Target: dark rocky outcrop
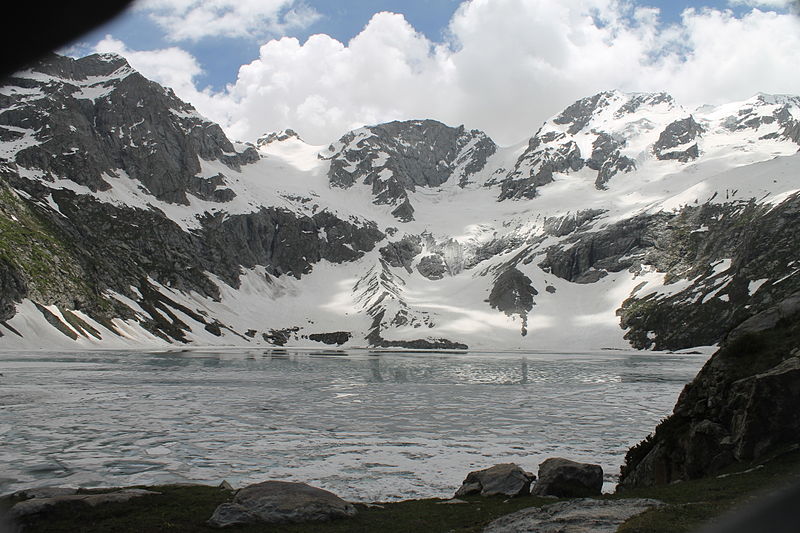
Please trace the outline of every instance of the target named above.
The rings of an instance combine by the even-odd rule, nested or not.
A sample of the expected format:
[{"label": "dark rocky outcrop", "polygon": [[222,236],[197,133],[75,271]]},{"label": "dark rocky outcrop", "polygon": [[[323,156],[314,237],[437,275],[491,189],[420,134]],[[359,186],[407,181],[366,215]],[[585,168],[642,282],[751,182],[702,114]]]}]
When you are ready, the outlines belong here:
[{"label": "dark rocky outcrop", "polygon": [[[777,206],[760,206],[752,202],[737,202],[688,206],[676,213],[646,214],[603,226],[602,219],[575,230],[559,245],[548,248],[538,266],[553,274],[575,283],[591,283],[613,272],[624,270],[641,271],[645,268],[654,268],[666,275],[666,294],[652,293],[639,297],[636,290],[618,312],[627,338],[635,348],[678,349],[717,343],[738,324],[800,288],[800,277],[787,275],[785,266],[794,261],[796,246],[793,230],[800,215],[800,195],[793,195]],[[689,281],[689,285],[680,291],[669,292],[669,284]],[[750,289],[753,280],[765,280],[758,290]],[[560,231],[556,220],[550,231],[562,232],[571,229],[570,224]]]},{"label": "dark rocky outcrop", "polygon": [[549,458],[539,465],[538,478],[532,490],[532,494],[540,496],[573,497],[580,497],[599,496],[601,492],[603,483],[603,471],[599,465],[581,463],[562,458]]},{"label": "dark rocky outcrop", "polygon": [[6,320],[12,318],[15,314],[16,303],[20,302],[27,294],[27,288],[25,282],[20,273],[15,267],[6,260],[0,257],[0,320]]},{"label": "dark rocky outcrop", "polygon": [[428,255],[421,258],[417,266],[418,272],[423,276],[431,280],[438,280],[443,278],[448,269],[442,257],[433,253],[432,255]]},{"label": "dark rocky outcrop", "polygon": [[[670,123],[660,135],[653,147],[653,152],[658,159],[663,160],[667,160],[674,159],[684,163],[697,158],[699,155],[699,149],[696,140],[703,132],[703,128],[698,124],[692,116]],[[685,149],[677,150],[680,147]]]},{"label": "dark rocky outcrop", "polygon": [[543,225],[543,229],[546,234],[558,237],[564,237],[575,231],[604,213],[604,210],[593,209],[579,210],[574,214],[568,213],[562,216],[546,218]]},{"label": "dark rocky outcrop", "polygon": [[523,337],[527,332],[527,316],[535,304],[533,297],[539,293],[533,286],[531,280],[517,268],[507,268],[495,280],[488,300],[491,307],[499,310],[509,316],[516,314],[523,318],[522,333]]},{"label": "dark rocky outcrop", "polygon": [[206,120],[189,105],[178,99],[172,91],[148,80],[132,69],[123,58],[111,53],[76,59],[52,55],[30,67],[32,71],[59,77],[46,82],[24,77],[11,77],[8,82],[29,88],[46,87],[47,98],[32,98],[4,96],[0,100],[0,125],[20,126],[35,132],[36,143],[15,153],[15,163],[26,168],[42,170],[49,179],[64,178],[85,186],[94,191],[110,189],[112,180],[126,176],[137,181],[155,197],[166,202],[187,204],[187,193],[212,201],[226,201],[232,199],[233,191],[224,188],[224,175],[206,179],[197,176],[201,169],[201,160],[218,160],[233,169],[258,160],[258,153],[251,147],[238,152],[219,126]]},{"label": "dark rocky outcrop", "polygon": [[421,238],[414,236],[405,236],[400,240],[395,242],[391,242],[379,249],[382,258],[392,267],[400,267],[405,268],[408,273],[412,272],[411,265],[415,257],[422,252]]},{"label": "dark rocky outcrop", "polygon": [[626,156],[621,155],[621,149],[625,144],[624,140],[618,139],[604,132],[600,132],[592,145],[593,150],[591,156],[586,162],[586,166],[599,172],[594,185],[599,189],[605,189],[608,181],[615,175],[621,172],[629,172],[636,169],[636,162],[632,159]]},{"label": "dark rocky outcrop", "polygon": [[470,176],[484,167],[488,158],[497,150],[493,141],[481,132],[476,130],[468,131],[462,126],[454,128],[433,120],[415,120],[411,121],[398,121],[367,127],[348,133],[329,149],[331,163],[328,175],[331,185],[344,188],[360,183],[371,186],[375,204],[396,206],[392,213],[400,221],[413,220],[413,209],[406,191],[413,191],[418,187],[438,187],[449,180],[455,181],[462,187],[468,183]]},{"label": "dark rocky outcrop", "polygon": [[[498,200],[529,198],[536,197],[536,188],[553,182],[553,173],[576,171],[582,168],[584,164],[579,147],[574,141],[566,139],[565,133],[539,131],[532,137],[526,150],[518,159],[513,170],[500,182],[501,190]],[[486,185],[495,185],[497,181],[491,180]]]},{"label": "dark rocky outcrop", "polygon": [[527,472],[515,464],[511,463],[495,465],[486,469],[470,472],[460,487],[456,492],[454,497],[458,498],[476,494],[483,496],[499,496],[516,497],[529,495],[531,482],[537,477]]},{"label": "dark rocky outcrop", "polygon": [[[765,126],[771,131],[761,136],[760,139],[767,139],[784,138],[800,144],[800,122],[795,119],[791,109],[800,105],[800,98],[796,96],[780,95],[770,95],[760,94],[750,101],[750,105],[740,108],[737,114],[729,116],[724,122],[724,127],[731,131],[758,130]],[[777,132],[773,130],[777,127]]]},{"label": "dark rocky outcrop", "polygon": [[301,141],[301,139],[298,133],[291,129],[285,129],[279,132],[272,132],[264,135],[256,141],[256,146],[261,147],[276,142],[282,142],[293,138]]},{"label": "dark rocky outcrop", "polygon": [[442,338],[433,338],[406,340],[387,340],[379,337],[377,341],[372,343],[372,346],[382,348],[400,348],[418,350],[466,350],[470,347],[463,343]]},{"label": "dark rocky outcrop", "polygon": [[553,119],[554,123],[560,125],[569,125],[567,132],[572,136],[582,130],[592,119],[598,110],[609,105],[609,100],[614,97],[614,92],[601,92],[590,97],[584,98],[577,101],[568,107],[559,115]]},{"label": "dark rocky outcrop", "polygon": [[712,475],[733,464],[767,460],[784,449],[800,446],[800,372],[800,292],[742,323],[728,338],[681,394],[671,416],[662,421],[651,436],[629,450],[621,473],[620,488],[655,485]]},{"label": "dark rocky outcrop", "polygon": [[352,333],[345,331],[338,331],[340,332],[319,333],[311,334],[307,337],[312,341],[319,342],[330,345],[341,345],[349,341],[352,336]]},{"label": "dark rocky outcrop", "polygon": [[221,504],[208,521],[209,525],[220,528],[238,525],[258,523],[277,524],[312,521],[324,521],[355,516],[357,512],[355,507],[332,493],[303,483],[297,483],[277,481],[268,481],[248,486],[238,491],[232,502]]}]

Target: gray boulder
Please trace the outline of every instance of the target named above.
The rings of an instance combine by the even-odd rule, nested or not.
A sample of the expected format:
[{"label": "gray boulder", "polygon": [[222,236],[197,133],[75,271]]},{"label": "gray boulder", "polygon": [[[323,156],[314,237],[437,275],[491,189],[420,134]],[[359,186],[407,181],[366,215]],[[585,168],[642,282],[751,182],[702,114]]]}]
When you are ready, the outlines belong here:
[{"label": "gray boulder", "polygon": [[538,480],[531,493],[540,496],[573,497],[582,497],[600,495],[603,482],[603,469],[598,465],[580,463],[562,458],[549,458],[539,465]]},{"label": "gray boulder", "polygon": [[274,481],[268,481],[243,488],[236,495],[232,503],[227,503],[219,505],[208,522],[212,527],[225,527],[242,524],[259,523],[281,523],[315,521],[323,521],[354,516],[357,512],[354,506],[330,492],[301,483]]},{"label": "gray boulder", "polygon": [[59,492],[55,491],[30,491],[25,494],[40,496],[16,503],[9,512],[9,516],[12,520],[48,511],[61,504],[80,503],[93,507],[108,503],[117,503],[126,502],[132,499],[150,495],[157,495],[161,493],[140,489],[124,489],[106,493],[90,494],[70,494],[66,491]]},{"label": "gray boulder", "polygon": [[551,504],[540,508],[536,507],[525,509],[502,517],[492,522],[484,529],[482,533],[614,533],[621,524],[630,518],[647,510],[664,504],[656,500],[644,499],[602,500],[586,499],[578,499]]},{"label": "gray boulder", "polygon": [[499,495],[511,497],[529,495],[531,482],[537,477],[512,463],[505,463],[496,465],[483,470],[470,472],[455,494],[455,498],[477,494],[484,496],[492,496]]}]

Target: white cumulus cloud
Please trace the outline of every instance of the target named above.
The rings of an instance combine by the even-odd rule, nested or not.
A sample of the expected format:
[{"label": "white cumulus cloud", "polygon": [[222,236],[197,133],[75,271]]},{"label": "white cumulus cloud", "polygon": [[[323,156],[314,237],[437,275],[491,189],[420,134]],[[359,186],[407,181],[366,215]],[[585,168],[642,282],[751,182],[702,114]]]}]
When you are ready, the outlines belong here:
[{"label": "white cumulus cloud", "polygon": [[[401,14],[377,13],[358,36],[345,44],[325,35],[313,35],[303,43],[293,38],[272,39],[261,46],[258,59],[240,68],[237,79],[219,94],[195,88],[193,81],[198,72],[189,60],[174,68],[179,72],[142,71],[163,83],[177,83],[176,92],[213,120],[219,120],[232,137],[250,141],[265,132],[291,127],[312,143],[328,143],[356,126],[398,119],[433,118],[452,124],[482,129],[503,145],[519,141],[533,134],[543,121],[579,98],[612,88],[630,91],[667,91],[687,105],[744,99],[757,92],[800,93],[800,69],[795,68],[800,52],[800,18],[787,13],[754,9],[740,16],[724,9],[685,10],[678,24],[666,26],[659,22],[659,10],[622,0],[474,0],[463,3],[453,16],[444,42],[433,42],[415,30]],[[156,52],[172,58],[170,48]],[[148,55],[131,62],[145,64]]]},{"label": "white cumulus cloud", "polygon": [[207,37],[258,37],[268,35],[281,35],[290,30],[307,27],[319,18],[319,14],[312,8],[295,0],[137,0],[135,8],[149,13],[150,18],[166,31],[166,37],[171,41],[197,40]]},{"label": "white cumulus cloud", "polygon": [[741,6],[754,7],[783,9],[798,5],[798,0],[729,0],[729,4],[733,6]]}]

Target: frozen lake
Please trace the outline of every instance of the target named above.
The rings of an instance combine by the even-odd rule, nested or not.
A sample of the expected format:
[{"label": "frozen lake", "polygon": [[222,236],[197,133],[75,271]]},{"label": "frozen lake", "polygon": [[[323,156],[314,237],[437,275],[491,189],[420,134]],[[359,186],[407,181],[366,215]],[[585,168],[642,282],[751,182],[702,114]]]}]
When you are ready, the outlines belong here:
[{"label": "frozen lake", "polygon": [[672,355],[616,351],[574,354],[517,353],[417,354],[362,352],[308,352],[278,349],[243,352],[172,352],[0,353],[0,494],[31,486],[110,486],[180,482],[218,483],[225,479],[235,486],[271,479],[303,481],[359,502],[451,496],[468,471],[512,461],[535,473],[539,462],[554,455],[602,464],[610,489],[628,448],[646,436],[672,408],[684,384],[693,378],[708,355]]}]

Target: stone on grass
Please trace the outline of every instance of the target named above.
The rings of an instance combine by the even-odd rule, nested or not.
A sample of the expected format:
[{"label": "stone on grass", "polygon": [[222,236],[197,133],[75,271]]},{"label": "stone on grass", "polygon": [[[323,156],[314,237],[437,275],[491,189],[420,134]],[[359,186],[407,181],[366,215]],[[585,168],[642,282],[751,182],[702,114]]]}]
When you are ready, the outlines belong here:
[{"label": "stone on grass", "polygon": [[43,498],[49,498],[68,495],[72,495],[77,493],[77,489],[65,487],[35,487],[37,488],[24,489],[17,491],[12,496],[24,499]]},{"label": "stone on grass", "polygon": [[532,491],[533,495],[542,496],[571,497],[583,497],[600,495],[603,483],[603,471],[599,465],[581,463],[562,458],[549,458],[539,465],[538,479]]},{"label": "stone on grass", "polygon": [[614,533],[623,522],[653,507],[664,506],[663,502],[650,499],[630,499],[610,500],[576,499],[547,505],[540,508],[532,507],[499,518],[492,522],[484,529],[482,533]]},{"label": "stone on grass", "polygon": [[356,511],[355,507],[332,493],[303,483],[276,481],[268,481],[246,487],[238,491],[232,502],[219,505],[207,523],[214,527],[225,527],[239,524],[262,523],[283,523],[313,521],[323,521],[354,516]]},{"label": "stone on grass", "polygon": [[161,493],[140,489],[124,489],[106,493],[86,494],[68,494],[49,497],[37,497],[16,503],[9,512],[10,517],[15,519],[48,511],[59,505],[73,503],[84,504],[94,507],[102,504],[126,502],[134,498],[150,495],[157,495]]},{"label": "stone on grass", "polygon": [[455,498],[476,494],[483,496],[492,496],[499,495],[511,497],[530,495],[530,484],[536,477],[513,463],[505,463],[496,465],[483,470],[470,472],[455,494]]}]

